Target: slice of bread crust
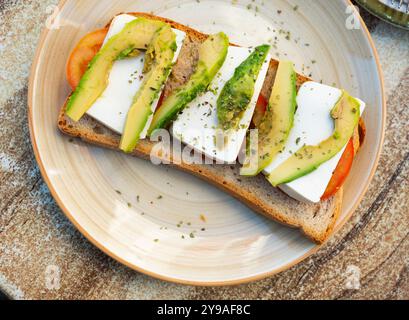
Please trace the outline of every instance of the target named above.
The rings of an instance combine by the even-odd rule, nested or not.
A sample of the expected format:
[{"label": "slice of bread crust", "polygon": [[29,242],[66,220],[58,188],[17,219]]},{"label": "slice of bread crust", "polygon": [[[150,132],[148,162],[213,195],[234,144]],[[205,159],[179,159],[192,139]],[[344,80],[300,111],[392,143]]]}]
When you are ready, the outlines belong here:
[{"label": "slice of bread crust", "polygon": [[[276,188],[272,187],[263,175],[251,178],[246,178],[239,175],[240,165],[202,165],[182,163],[177,159],[172,159],[172,166],[199,177],[230,194],[253,210],[265,216],[288,226],[301,229],[312,240],[320,244],[327,240],[332,231],[341,211],[343,193],[342,189],[332,198],[317,204],[303,203],[291,198]],[[176,29],[186,32],[187,36],[177,62],[167,83],[164,90],[165,97],[169,95],[172,91],[187,81],[198,59],[197,48],[208,36],[193,29],[170,20],[144,13],[128,13],[135,16],[164,21]],[[65,115],[66,103],[61,109],[58,121],[58,127],[65,134],[79,138],[86,142],[103,147],[119,151],[120,136],[86,115],[78,122],[74,122]],[[278,61],[272,60],[269,69],[262,91],[265,96],[270,96],[271,91],[278,65]],[[143,139],[131,155],[149,160],[154,143]],[[311,80],[301,75],[297,75],[297,87],[303,83]]]}]

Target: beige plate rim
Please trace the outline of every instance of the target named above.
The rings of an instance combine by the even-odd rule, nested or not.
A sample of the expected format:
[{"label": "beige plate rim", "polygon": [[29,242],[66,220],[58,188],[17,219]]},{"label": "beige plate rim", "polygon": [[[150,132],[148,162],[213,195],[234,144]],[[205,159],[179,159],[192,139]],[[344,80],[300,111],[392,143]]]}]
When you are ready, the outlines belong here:
[{"label": "beige plate rim", "polygon": [[[35,77],[35,72],[39,59],[41,55],[44,42],[49,32],[46,27],[42,32],[32,65],[29,79],[28,102],[28,117],[30,136],[36,160],[39,166],[40,172],[52,195],[61,209],[74,226],[95,246],[112,258],[124,265],[136,271],[160,280],[186,285],[205,286],[228,286],[244,284],[264,279],[282,272],[291,268],[317,252],[323,245],[318,245],[299,258],[284,266],[278,269],[255,276],[233,281],[209,282],[186,281],[174,278],[167,277],[157,274],[126,261],[109,250],[101,243],[97,241],[76,221],[74,217],[69,211],[59,197],[50,180],[44,167],[33,130],[33,119],[32,114],[33,96],[32,96]],[[369,187],[377,168],[383,147],[385,134],[387,109],[383,74],[377,50],[367,27],[361,16],[358,14],[360,18],[361,24],[372,49],[377,67],[381,87],[382,103],[382,124],[381,143],[376,158],[375,162],[365,186],[358,199],[358,200],[350,211],[334,230],[332,234],[334,234],[340,230],[351,217],[361,201]],[[67,0],[61,0],[58,5],[61,10]],[[351,0],[342,0],[347,4],[352,6]]]}]

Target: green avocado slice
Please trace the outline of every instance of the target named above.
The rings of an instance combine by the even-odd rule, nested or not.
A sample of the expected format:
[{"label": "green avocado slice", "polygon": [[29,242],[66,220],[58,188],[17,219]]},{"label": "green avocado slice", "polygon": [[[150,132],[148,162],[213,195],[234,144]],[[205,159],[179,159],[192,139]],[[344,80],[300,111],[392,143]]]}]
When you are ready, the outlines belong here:
[{"label": "green avocado slice", "polygon": [[128,153],[133,151],[139,141],[141,132],[143,131],[149,118],[152,113],[152,104],[157,99],[162,88],[169,75],[171,69],[174,56],[177,47],[176,40],[176,35],[172,30],[170,26],[166,25],[156,33],[146,52],[144,72],[145,72],[145,79],[140,89],[134,98],[134,101],[128,113],[124,131],[121,139],[120,148],[123,151]]},{"label": "green avocado slice", "polygon": [[255,48],[253,52],[240,66],[236,68],[234,75],[225,85],[217,101],[217,110],[219,125],[223,130],[236,129],[238,128],[241,118],[248,107],[254,94],[255,86],[259,73],[270,49],[270,45],[263,45]]},{"label": "green avocado slice", "polygon": [[201,93],[205,91],[224,63],[228,52],[229,40],[227,36],[223,33],[219,33],[211,36],[199,47],[199,59],[197,67],[194,73],[186,84],[179,88],[166,99],[154,116],[153,121],[147,135],[151,135],[156,129],[165,128],[177,117],[178,113],[182,110]]},{"label": "green avocado slice", "polygon": [[258,127],[258,152],[250,152],[243,165],[240,174],[244,176],[254,176],[258,174],[268,166],[284,148],[287,141],[294,122],[294,116],[296,109],[296,75],[293,63],[289,61],[283,61],[279,64],[272,92],[267,109]]},{"label": "green avocado slice", "polygon": [[66,113],[68,117],[75,121],[79,121],[82,117],[102,94],[108,85],[109,74],[114,62],[119,59],[123,59],[126,54],[134,54],[138,52],[137,50],[146,50],[153,38],[156,32],[166,24],[159,21],[150,20],[142,18],[138,18],[125,26],[121,32],[111,38],[96,55],[91,62],[87,70],[81,80],[78,86],[68,101]]},{"label": "green avocado slice", "polygon": [[331,137],[330,137],[316,146],[305,146],[298,151],[273,171],[270,174],[267,178],[270,183],[275,186],[291,182],[316,170],[321,165],[338,154],[347,143],[353,134],[354,130],[358,124],[360,116],[360,104],[356,99],[352,97],[344,90],[343,94],[331,112],[331,115],[335,122],[335,130]]}]

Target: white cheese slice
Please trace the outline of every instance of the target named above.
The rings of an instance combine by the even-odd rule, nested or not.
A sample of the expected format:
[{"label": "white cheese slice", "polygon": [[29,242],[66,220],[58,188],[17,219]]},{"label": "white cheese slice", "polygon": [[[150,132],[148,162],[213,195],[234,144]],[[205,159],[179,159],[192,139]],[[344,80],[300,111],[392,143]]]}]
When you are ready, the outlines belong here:
[{"label": "white cheese slice", "polygon": [[[300,89],[297,96],[297,103],[298,107],[294,121],[294,126],[287,141],[284,152],[278,155],[276,159],[263,171],[267,175],[270,173],[304,145],[316,145],[323,141],[332,135],[334,130],[334,122],[331,117],[330,113],[342,94],[341,90],[318,83],[312,82],[306,82]],[[282,190],[290,196],[300,201],[318,203],[326,189],[334,171],[345,149],[345,146],[337,155],[320,166],[317,170],[290,183],[279,186]],[[365,103],[358,99],[360,103],[360,107],[361,115],[365,108]]]},{"label": "white cheese slice", "polygon": [[216,146],[216,137],[220,137],[221,130],[218,129],[217,106],[217,100],[227,81],[233,77],[235,70],[253,51],[253,49],[229,46],[226,61],[213,81],[210,86],[211,90],[203,94],[197,98],[186,107],[173,124],[171,131],[173,136],[178,139],[191,148],[211,159],[215,160],[219,163],[231,163],[235,162],[239,154],[248,129],[250,125],[257,101],[263,85],[268,69],[271,56],[268,56],[261,69],[256,83],[253,98],[242,118],[238,130],[231,130],[225,133],[226,138],[217,138],[218,146]]},{"label": "white cheese slice", "polygon": [[[143,81],[143,75],[142,73],[145,60],[145,54],[143,53],[139,56],[118,61],[114,63],[109,76],[109,84],[104,92],[86,113],[112,130],[119,134],[123,133],[128,112],[132,104],[135,95],[141,86]],[[104,44],[113,36],[119,33],[124,28],[126,24],[136,19],[134,16],[124,14],[115,17],[111,24],[110,28],[106,37]],[[176,34],[177,51],[175,53],[174,62],[177,60],[185,38],[186,34],[180,30],[172,29]],[[153,114],[149,119],[141,135],[141,139],[145,138],[153,117]],[[152,105],[152,113],[156,110],[159,100],[160,94],[158,98]]]}]

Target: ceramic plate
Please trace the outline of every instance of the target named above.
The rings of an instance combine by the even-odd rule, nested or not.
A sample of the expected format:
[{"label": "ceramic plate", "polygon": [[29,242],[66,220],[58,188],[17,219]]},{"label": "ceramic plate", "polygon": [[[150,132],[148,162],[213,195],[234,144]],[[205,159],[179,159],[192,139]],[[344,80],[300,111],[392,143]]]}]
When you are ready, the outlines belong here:
[{"label": "ceramic plate", "polygon": [[357,3],[374,15],[385,21],[393,24],[396,26],[409,30],[409,2],[404,2],[398,10],[397,7],[391,5],[392,1],[396,4],[400,2],[400,0],[356,0]]},{"label": "ceramic plate", "polygon": [[208,33],[222,30],[229,34],[232,42],[248,46],[268,42],[274,43],[274,55],[279,58],[289,58],[295,62],[299,71],[319,81],[340,86],[366,101],[368,105],[365,116],[368,132],[367,140],[357,159],[347,184],[342,215],[337,223],[337,229],[343,225],[357,206],[365,191],[374,172],[382,144],[385,115],[382,80],[375,50],[365,26],[350,26],[351,14],[345,9],[350,3],[343,1],[296,1],[292,0],[256,1],[175,1],[95,0],[91,1],[69,0],[60,4],[54,22],[44,31],[33,66],[31,78],[29,115],[33,146],[43,175],[54,197],[67,216],[86,237],[103,251],[131,268],[158,278],[186,284],[213,285],[237,284],[263,278],[289,268],[317,250],[316,246],[297,231],[267,220],[252,211],[226,194],[191,176],[165,167],[157,167],[148,162],[72,140],[58,132],[56,122],[58,111],[71,91],[65,79],[65,66],[70,51],[82,36],[93,29],[102,27],[116,14],[121,12],[144,11],[170,18]]}]

